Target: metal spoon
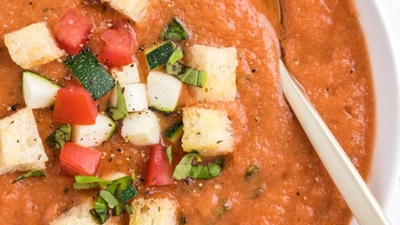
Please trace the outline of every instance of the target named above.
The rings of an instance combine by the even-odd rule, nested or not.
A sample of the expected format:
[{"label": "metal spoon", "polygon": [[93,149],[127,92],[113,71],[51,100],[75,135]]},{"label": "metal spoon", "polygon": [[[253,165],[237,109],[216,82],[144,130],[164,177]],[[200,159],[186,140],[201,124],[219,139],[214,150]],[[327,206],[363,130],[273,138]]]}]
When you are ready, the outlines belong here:
[{"label": "metal spoon", "polygon": [[294,79],[289,73],[286,67],[281,59],[279,59],[279,70],[283,91],[291,107],[314,148],[325,167],[342,196],[358,222],[362,225],[388,225],[390,224],[381,207],[376,200],[361,176],[350,160],[347,155],[302,90]]}]

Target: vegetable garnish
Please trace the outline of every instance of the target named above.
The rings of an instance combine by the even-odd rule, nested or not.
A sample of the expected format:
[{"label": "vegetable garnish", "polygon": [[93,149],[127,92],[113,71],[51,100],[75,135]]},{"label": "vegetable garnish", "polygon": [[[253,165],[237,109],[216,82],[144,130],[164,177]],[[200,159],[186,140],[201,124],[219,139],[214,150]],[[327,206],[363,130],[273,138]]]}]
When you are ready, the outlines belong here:
[{"label": "vegetable garnish", "polygon": [[71,125],[67,124],[63,124],[65,125],[62,125],[58,128],[51,134],[46,138],[45,143],[50,147],[54,147],[57,149],[61,149],[66,142],[70,141],[71,135]]},{"label": "vegetable garnish", "polygon": [[169,140],[173,143],[177,143],[182,136],[183,134],[183,122],[181,121],[175,124],[171,127],[165,131],[163,135]]},{"label": "vegetable garnish", "polygon": [[172,163],[172,147],[170,146],[169,145],[166,149],[166,153],[169,165],[170,164]]},{"label": "vegetable garnish", "polygon": [[122,92],[122,89],[119,83],[117,83],[117,104],[115,108],[114,107],[110,107],[109,106],[108,111],[110,115],[115,121],[123,118],[129,115],[129,112],[127,111],[126,104],[124,96]]},{"label": "vegetable garnish", "polygon": [[115,86],[115,82],[110,76],[105,69],[94,56],[89,50],[88,48],[84,48],[82,51],[73,57],[69,56],[65,62],[67,66],[85,88],[91,93],[92,97],[96,100],[98,99],[107,93]]},{"label": "vegetable garnish", "polygon": [[172,41],[177,42],[188,39],[188,35],[181,22],[180,20],[175,17],[174,17],[171,22],[170,22],[162,33],[161,32],[160,38],[163,40],[167,40],[167,39]]},{"label": "vegetable garnish", "polygon": [[145,50],[145,54],[147,63],[150,70],[156,69],[157,68],[166,64],[169,59],[171,55],[174,51],[174,47],[172,42],[171,41],[167,41],[167,42],[162,43]]},{"label": "vegetable garnish", "polygon": [[13,184],[23,179],[33,177],[40,177],[47,176],[47,174],[42,170],[32,170],[34,171],[30,171],[20,175],[12,182]]},{"label": "vegetable garnish", "polygon": [[245,175],[245,178],[246,180],[250,178],[254,173],[258,171],[259,167],[256,165],[251,165],[247,171]]},{"label": "vegetable garnish", "polygon": [[111,216],[117,216],[125,212],[131,214],[132,212],[132,207],[126,203],[138,194],[137,189],[133,186],[133,182],[135,178],[133,174],[131,176],[127,176],[113,180],[111,181],[92,176],[85,176],[81,175],[75,176],[74,189],[81,189],[99,187],[104,187],[99,192],[99,196],[95,203],[95,207],[90,210],[90,214],[97,224],[102,224],[106,222]]},{"label": "vegetable garnish", "polygon": [[183,82],[184,82],[193,86],[199,87],[203,87],[205,82],[206,72],[202,70],[199,70],[194,68],[188,67],[178,61],[183,57],[183,53],[182,50],[180,46],[177,46],[173,53],[171,55],[165,67],[165,72],[169,74],[174,76]]},{"label": "vegetable garnish", "polygon": [[192,151],[184,156],[176,167],[172,176],[174,179],[179,180],[185,179],[188,177],[195,179],[208,179],[213,178],[219,175],[221,171],[224,162],[224,158],[218,158],[213,162],[206,165],[201,165],[202,160],[197,151]]}]

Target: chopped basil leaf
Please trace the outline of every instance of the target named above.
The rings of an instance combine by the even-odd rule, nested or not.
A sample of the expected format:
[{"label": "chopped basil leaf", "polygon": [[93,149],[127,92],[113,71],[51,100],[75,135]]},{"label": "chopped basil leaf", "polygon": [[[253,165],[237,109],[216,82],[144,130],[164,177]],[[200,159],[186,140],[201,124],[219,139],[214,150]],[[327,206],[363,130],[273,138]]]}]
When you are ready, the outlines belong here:
[{"label": "chopped basil leaf", "polygon": [[45,141],[48,146],[50,147],[54,147],[58,149],[61,149],[65,143],[66,142],[70,140],[71,132],[71,125],[67,124],[63,124],[65,125],[62,125],[53,132],[52,134],[47,137]]},{"label": "chopped basil leaf", "polygon": [[254,165],[250,166],[245,175],[245,178],[246,180],[250,178],[254,173],[258,171],[259,167],[257,165]]},{"label": "chopped basil leaf", "polygon": [[222,169],[223,163],[224,163],[224,159],[222,158],[217,158],[214,162],[207,165],[194,165],[189,172],[188,176],[195,179],[208,179],[213,178],[219,175]]},{"label": "chopped basil leaf", "polygon": [[169,165],[170,164],[172,163],[172,147],[170,146],[169,145],[166,149],[166,153]]},{"label": "chopped basil leaf", "polygon": [[178,46],[171,55],[166,64],[165,68],[165,72],[169,74],[174,76],[183,82],[184,82],[193,86],[199,87],[203,87],[204,85],[206,75],[205,71],[196,69],[194,68],[188,67],[179,62],[179,60],[183,57],[183,53],[181,48],[182,47]]},{"label": "chopped basil leaf", "polygon": [[[184,156],[175,168],[172,177],[177,180],[184,179],[188,177],[195,179],[208,179],[213,178],[219,175],[221,171],[224,162],[224,158],[218,158],[213,162],[206,165],[201,165],[200,162],[202,161],[200,157],[197,152],[191,152]],[[194,160],[197,162],[194,164]]]},{"label": "chopped basil leaf", "polygon": [[96,201],[94,209],[89,210],[92,217],[97,224],[102,224],[106,222],[111,216],[115,216],[119,215],[124,212],[132,214],[132,208],[126,203],[138,194],[137,190],[133,185],[133,181],[135,178],[134,174],[116,179],[111,181],[91,176],[79,175],[75,176],[74,189],[87,189],[102,186],[105,188],[100,190],[99,196]]},{"label": "chopped basil leaf", "polygon": [[201,162],[201,159],[196,151],[192,151],[184,156],[175,168],[173,173],[171,177],[177,180],[181,180],[187,178],[190,171],[192,167],[192,163],[195,158],[198,162]]},{"label": "chopped basil leaf", "polygon": [[109,208],[113,208],[117,206],[118,204],[119,206],[119,202],[118,201],[109,191],[105,190],[100,190],[100,195],[106,202]]},{"label": "chopped basil leaf", "polygon": [[106,180],[93,176],[80,175],[76,175],[75,178],[75,182],[78,183],[82,184],[86,183],[94,183],[103,184],[103,185],[112,183],[112,181]]},{"label": "chopped basil leaf", "polygon": [[129,113],[126,108],[126,104],[125,99],[122,92],[122,89],[119,83],[117,83],[117,107],[112,107],[108,108],[108,111],[110,115],[115,121],[123,118],[129,115]]},{"label": "chopped basil leaf", "polygon": [[12,183],[15,183],[23,179],[31,177],[39,177],[46,176],[46,173],[42,170],[35,170],[22,174],[18,176],[17,177]]},{"label": "chopped basil leaf", "polygon": [[177,42],[188,39],[188,35],[182,24],[178,19],[174,17],[171,22],[167,25],[166,29],[161,33],[160,37],[162,40],[166,40],[168,39],[172,41]]}]

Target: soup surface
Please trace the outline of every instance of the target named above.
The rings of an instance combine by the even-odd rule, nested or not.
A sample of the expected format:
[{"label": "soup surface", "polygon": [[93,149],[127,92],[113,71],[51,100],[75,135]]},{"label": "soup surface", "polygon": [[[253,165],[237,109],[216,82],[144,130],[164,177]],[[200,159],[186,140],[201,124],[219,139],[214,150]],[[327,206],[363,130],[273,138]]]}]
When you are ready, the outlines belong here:
[{"label": "soup surface", "polygon": [[[279,84],[277,61],[279,55],[277,49],[278,37],[282,46],[282,56],[288,68],[303,86],[311,100],[363,176],[367,178],[371,159],[374,136],[374,98],[368,56],[362,32],[357,21],[357,13],[350,1],[332,1],[282,0],[283,18],[281,29],[276,35],[271,24],[278,25],[269,6],[262,0],[220,0],[216,1],[198,0],[164,0],[152,2],[147,14],[142,22],[132,24],[138,43],[136,56],[142,81],[146,80],[148,70],[142,49],[150,47],[159,41],[160,32],[173,17],[177,17],[183,22],[190,38],[182,43],[183,51],[194,44],[236,48],[239,64],[236,70],[237,98],[234,102],[220,104],[196,101],[186,86],[183,90],[176,113],[166,115],[157,112],[163,130],[181,118],[181,108],[192,105],[227,110],[234,130],[235,147],[232,153],[223,156],[225,160],[222,172],[214,179],[177,181],[172,185],[156,187],[146,187],[144,183],[151,146],[139,147],[124,141],[118,130],[111,140],[95,148],[103,153],[97,173],[100,177],[114,172],[135,173],[137,180],[135,184],[139,192],[139,197],[164,195],[175,199],[179,204],[177,217],[179,224],[349,224],[351,213],[329,177],[285,99]],[[89,48],[96,53],[100,47],[99,33],[107,28],[108,23],[126,18],[97,0],[26,0],[20,1],[4,1],[0,10],[0,77],[2,86],[0,90],[0,118],[10,115],[25,106],[21,89],[21,74],[23,69],[12,61],[3,40],[5,34],[39,21],[46,21],[51,29],[68,9],[75,8],[82,12],[94,25],[92,36],[88,43]],[[60,173],[59,151],[44,145],[49,159],[46,165],[47,177],[25,179],[16,183],[11,183],[20,172],[0,175],[0,217],[3,224],[47,224],[61,213],[79,203],[88,196],[98,197],[98,190],[75,190],[72,186],[74,178]],[[37,67],[31,70],[52,79],[62,86],[67,84],[71,75],[63,63],[55,61]],[[34,110],[40,136],[44,140],[60,125],[52,120],[52,108]],[[99,111],[106,110],[109,94],[98,100]],[[184,155],[179,144],[174,144],[173,153],[179,157]],[[246,172],[254,165],[259,169],[246,180]],[[128,224],[129,217],[125,214],[116,219],[122,224]],[[205,161],[214,159],[205,157]]]}]

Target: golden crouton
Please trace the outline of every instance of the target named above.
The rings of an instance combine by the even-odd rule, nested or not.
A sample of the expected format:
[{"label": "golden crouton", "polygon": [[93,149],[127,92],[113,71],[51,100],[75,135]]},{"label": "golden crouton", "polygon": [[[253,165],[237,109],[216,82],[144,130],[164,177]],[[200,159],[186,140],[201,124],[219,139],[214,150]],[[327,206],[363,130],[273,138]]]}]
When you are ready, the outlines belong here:
[{"label": "golden crouton", "polygon": [[30,69],[36,66],[47,63],[56,59],[64,55],[64,51],[59,48],[50,31],[50,30],[45,22],[38,22],[23,28],[4,35],[5,44],[13,61],[24,69]]},{"label": "golden crouton", "polygon": [[48,159],[48,158],[45,152],[43,144],[38,132],[36,123],[32,109],[28,108],[24,108],[11,115],[0,120],[0,174],[17,171],[26,171],[45,168],[45,163]]},{"label": "golden crouton", "polygon": [[133,214],[130,215],[130,221],[129,225],[177,225],[176,212],[176,206],[177,208],[176,202],[167,198],[149,198],[147,199],[139,198],[132,201]]},{"label": "golden crouton", "polygon": [[233,130],[231,126],[231,122],[228,117],[227,113],[225,111],[195,107],[192,107],[183,109],[183,129],[182,146],[184,151],[189,152],[196,149],[201,154],[207,156],[223,155],[233,151]]},{"label": "golden crouton", "polygon": [[237,94],[236,83],[236,68],[238,64],[236,48],[232,47],[224,48],[220,48],[209,46],[197,45],[197,44],[190,47],[185,55],[188,66],[198,69],[204,70],[206,72],[205,85],[201,88],[193,87],[196,96],[199,101],[205,100],[210,102],[223,101],[225,102],[234,100]]},{"label": "golden crouton", "polygon": [[151,0],[102,0],[103,3],[108,3],[110,7],[122,14],[126,16],[132,20],[136,22],[139,22],[145,16],[147,12],[147,8],[150,4]]}]

